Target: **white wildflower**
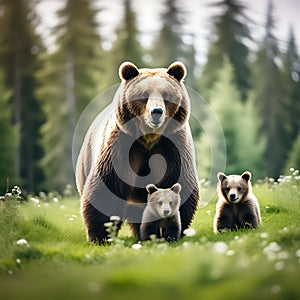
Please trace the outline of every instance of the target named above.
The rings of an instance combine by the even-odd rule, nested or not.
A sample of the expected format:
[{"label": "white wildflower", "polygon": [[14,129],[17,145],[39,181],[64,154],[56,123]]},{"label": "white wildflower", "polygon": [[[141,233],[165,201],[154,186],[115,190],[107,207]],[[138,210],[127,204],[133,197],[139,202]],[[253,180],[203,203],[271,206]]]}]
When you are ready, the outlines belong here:
[{"label": "white wildflower", "polygon": [[25,245],[29,245],[28,244],[27,240],[23,239],[19,239],[16,243],[17,245],[21,245],[21,246]]},{"label": "white wildflower", "polygon": [[142,245],[138,243],[132,245],[132,249],[137,250],[138,250],[142,248]]},{"label": "white wildflower", "polygon": [[120,221],[121,220],[119,216],[111,216],[110,219],[110,221]]},{"label": "white wildflower", "polygon": [[192,228],[187,228],[189,229],[185,229],[183,232],[184,235],[188,237],[191,237],[196,235],[196,230]]},{"label": "white wildflower", "polygon": [[216,242],[213,246],[213,251],[216,253],[225,253],[227,251],[228,247],[228,245],[224,242]]},{"label": "white wildflower", "polygon": [[33,203],[33,204],[37,206],[38,204],[39,206],[39,201],[40,203],[39,199],[32,197],[30,199]]},{"label": "white wildflower", "polygon": [[264,239],[267,238],[268,238],[269,235],[267,235],[269,234],[264,232],[260,234],[260,237]]},{"label": "white wildflower", "polygon": [[233,251],[235,250],[229,250],[226,252],[226,256],[233,256],[235,252]]}]

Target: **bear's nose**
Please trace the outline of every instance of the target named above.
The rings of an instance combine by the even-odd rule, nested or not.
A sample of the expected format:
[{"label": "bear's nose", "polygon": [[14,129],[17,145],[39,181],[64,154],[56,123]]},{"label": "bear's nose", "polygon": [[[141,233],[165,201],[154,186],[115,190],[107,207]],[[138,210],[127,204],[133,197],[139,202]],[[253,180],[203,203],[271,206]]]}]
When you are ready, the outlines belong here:
[{"label": "bear's nose", "polygon": [[167,215],[165,216],[169,215],[170,211],[171,210],[165,210],[163,211],[164,215]]},{"label": "bear's nose", "polygon": [[236,194],[232,193],[231,195],[230,193],[230,198],[231,200],[235,200],[236,198]]},{"label": "bear's nose", "polygon": [[163,113],[163,109],[159,107],[155,108],[151,110],[151,115],[154,121],[158,121],[161,117]]}]

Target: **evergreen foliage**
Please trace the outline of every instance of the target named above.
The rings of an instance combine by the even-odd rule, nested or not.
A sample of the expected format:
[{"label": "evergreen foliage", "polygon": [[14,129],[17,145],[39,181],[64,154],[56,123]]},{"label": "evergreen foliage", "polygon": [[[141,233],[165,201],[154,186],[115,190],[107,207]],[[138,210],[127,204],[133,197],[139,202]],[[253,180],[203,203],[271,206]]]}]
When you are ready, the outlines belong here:
[{"label": "evergreen foliage", "polygon": [[41,165],[45,173],[46,178],[44,184],[48,189],[57,189],[62,190],[66,184],[74,182],[74,174],[72,162],[72,142],[74,129],[77,121],[86,105],[101,91],[101,57],[100,38],[97,32],[97,24],[95,20],[96,12],[88,0],[68,0],[63,8],[57,14],[60,20],[58,26],[54,29],[57,39],[56,45],[57,49],[54,53],[45,55],[42,59],[44,61],[45,67],[38,75],[41,85],[38,91],[38,95],[43,106],[43,110],[46,116],[46,121],[41,128],[42,137],[41,141],[45,154],[41,161]]},{"label": "evergreen foliage", "polygon": [[275,22],[273,16],[273,7],[270,1],[267,13],[267,19],[265,27],[265,36],[256,55],[255,61],[253,65],[253,82],[254,104],[257,108],[262,121],[261,131],[266,137],[266,149],[264,154],[265,170],[269,176],[276,178],[281,174],[286,160],[288,151],[287,147],[288,135],[286,127],[288,120],[288,116],[286,98],[284,88],[282,75],[278,66],[280,54],[277,40],[274,34],[274,30]]},{"label": "evergreen foliage", "polygon": [[5,88],[9,89],[11,92],[10,102],[13,104],[12,109],[13,121],[20,127],[20,141],[15,152],[14,164],[15,168],[15,177],[20,179],[24,188],[30,190],[34,189],[43,176],[38,164],[39,160],[43,154],[42,150],[39,144],[39,128],[44,120],[40,105],[35,94],[35,91],[38,85],[35,77],[36,73],[41,67],[36,55],[42,50],[42,44],[40,38],[35,31],[37,24],[37,18],[34,12],[34,5],[36,1],[8,0],[2,0],[0,3],[0,64],[3,72]]},{"label": "evergreen foliage", "polygon": [[[211,93],[211,107],[218,118],[225,137],[227,152],[226,172],[229,174],[240,174],[246,170],[250,170],[258,178],[262,177],[261,164],[262,154],[264,150],[264,140],[259,134],[259,125],[257,113],[252,103],[243,102],[238,90],[233,82],[234,75],[233,68],[229,62],[229,60],[225,60],[223,68],[220,71],[219,78]],[[216,134],[213,128],[214,124],[211,124],[211,131],[207,133],[203,133],[196,142],[196,147],[198,151],[200,164],[199,165],[199,177],[206,178],[211,171],[215,175],[219,170],[209,170],[212,164],[211,159],[211,151],[215,151],[219,152],[225,150],[220,148],[219,142],[220,138]],[[223,154],[220,153],[215,156],[218,157]]]},{"label": "evergreen foliage", "polygon": [[300,69],[300,60],[299,53],[297,47],[295,38],[293,28],[291,28],[289,34],[288,44],[287,49],[283,56],[283,65],[282,70],[283,76],[284,90],[286,101],[285,103],[287,111],[288,116],[285,121],[285,125],[287,136],[287,149],[290,149],[296,138],[300,129]]},{"label": "evergreen foliage", "polygon": [[[125,61],[130,61],[134,63],[138,68],[144,67],[143,56],[143,50],[140,44],[138,37],[139,33],[137,27],[135,13],[132,9],[131,0],[124,0],[123,6],[124,8],[124,15],[119,24],[116,30],[116,39],[113,44],[112,49],[108,53],[108,59],[109,63],[107,67],[107,75],[106,75],[109,79],[109,85],[119,83],[120,80],[118,76],[117,68]],[[113,68],[110,66],[116,66]]]},{"label": "evergreen foliage", "polygon": [[1,134],[0,151],[0,157],[1,161],[0,166],[0,191],[1,195],[6,192],[7,184],[7,180],[13,182],[18,178],[15,178],[15,154],[19,141],[18,126],[12,124],[12,106],[9,102],[10,94],[7,90],[6,92],[3,82],[3,75],[0,71],[0,130]]},{"label": "evergreen foliage", "polygon": [[[173,62],[178,60],[183,62],[187,66],[188,73],[186,81],[188,85],[195,87],[194,79],[196,63],[195,58],[194,37],[192,34],[188,35],[183,28],[188,15],[184,7],[180,1],[166,0],[164,2],[165,9],[161,16],[162,23],[162,27],[154,42],[153,48],[151,52],[152,56],[150,63],[151,67],[168,67]],[[186,40],[190,40],[187,44]]]},{"label": "evergreen foliage", "polygon": [[[276,178],[291,167],[298,168],[300,117],[300,59],[294,32],[290,30],[287,43],[279,43],[275,35],[275,22],[272,3],[269,4],[263,39],[256,46],[251,37],[249,28],[256,29],[259,25],[251,23],[245,13],[246,9],[238,0],[216,0],[211,6],[219,13],[211,18],[211,31],[207,60],[202,70],[201,79],[197,78],[197,72],[201,67],[196,59],[201,50],[198,44],[199,37],[190,32],[186,24],[190,15],[183,0],[165,0],[157,7],[158,21],[161,27],[157,33],[140,31],[135,0],[124,0],[116,2],[114,9],[119,12],[117,25],[111,39],[112,49],[104,51],[101,47],[102,32],[108,24],[104,24],[101,18],[105,12],[101,1],[85,0],[66,0],[62,9],[57,12],[58,24],[50,33],[56,42],[53,52],[47,52],[36,30],[40,24],[35,12],[41,2],[37,0],[0,0],[0,69],[3,74],[0,84],[0,131],[1,135],[0,156],[0,189],[5,187],[7,177],[11,178],[11,186],[17,179],[24,191],[63,190],[65,185],[74,181],[72,161],[72,141],[74,128],[82,112],[92,99],[114,84],[119,83],[118,68],[123,61],[131,61],[139,67],[168,67],[174,60],[180,60],[187,66],[188,74],[185,83],[205,96],[219,119],[225,135],[228,150],[227,173],[239,173],[246,169],[252,170],[254,178],[268,176]],[[219,137],[210,138],[219,132],[211,120],[205,120],[205,109],[195,103],[192,108],[199,112],[196,119],[191,111],[191,128],[198,151],[199,173],[200,178],[207,177],[212,165],[210,157],[211,149],[219,149],[214,159],[225,158],[220,146]],[[142,46],[143,34],[154,36],[152,47],[148,49]],[[201,122],[207,122],[211,129],[208,141],[200,126]],[[111,102],[111,97],[101,98],[101,103],[97,103],[97,110]],[[213,169],[210,178],[214,178],[219,169]],[[104,10],[97,10],[96,5]]]},{"label": "evergreen foliage", "polygon": [[298,134],[298,135],[293,144],[287,160],[285,168],[286,172],[287,172],[292,168],[299,170],[300,170],[300,130]]},{"label": "evergreen foliage", "polygon": [[247,41],[252,40],[248,26],[249,21],[244,12],[245,8],[238,0],[221,0],[212,5],[221,9],[222,13],[213,18],[213,23],[212,36],[209,49],[207,56],[207,61],[203,69],[201,80],[201,88],[206,96],[208,96],[209,92],[217,80],[220,67],[223,64],[224,60],[229,58],[229,60],[233,67],[234,75],[234,81],[244,101],[247,97],[247,93],[251,85],[251,73],[249,59],[249,55],[250,51],[246,43]]}]

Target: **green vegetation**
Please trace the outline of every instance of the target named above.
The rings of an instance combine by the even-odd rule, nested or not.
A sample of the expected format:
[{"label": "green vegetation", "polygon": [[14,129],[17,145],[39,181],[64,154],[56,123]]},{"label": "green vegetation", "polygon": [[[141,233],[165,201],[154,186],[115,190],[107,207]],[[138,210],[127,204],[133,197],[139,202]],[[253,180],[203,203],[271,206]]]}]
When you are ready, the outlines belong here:
[{"label": "green vegetation", "polygon": [[[215,199],[206,206],[199,208],[192,225],[192,230],[180,241],[170,244],[160,241],[153,241],[140,244],[132,236],[126,224],[122,229],[118,238],[114,238],[112,244],[100,247],[86,242],[84,228],[79,213],[79,199],[71,197],[62,197],[52,194],[46,195],[42,193],[39,198],[29,197],[27,201],[18,201],[14,195],[6,196],[5,201],[0,201],[0,292],[2,299],[76,299],[158,299],[223,299],[225,295],[233,299],[299,299],[300,289],[298,281],[300,273],[300,180],[299,171],[292,170],[290,175],[281,177],[277,183],[270,179],[256,184],[254,190],[261,204],[262,224],[258,230],[238,231],[217,235],[212,232],[215,203]],[[203,204],[207,200],[204,192]]]}]

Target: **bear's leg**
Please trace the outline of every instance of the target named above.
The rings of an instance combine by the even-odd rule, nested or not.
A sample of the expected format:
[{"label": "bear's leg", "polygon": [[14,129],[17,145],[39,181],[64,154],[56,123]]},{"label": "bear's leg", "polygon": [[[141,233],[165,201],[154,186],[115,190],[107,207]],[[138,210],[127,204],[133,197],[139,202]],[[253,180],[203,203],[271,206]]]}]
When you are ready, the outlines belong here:
[{"label": "bear's leg", "polygon": [[141,224],[139,223],[129,223],[129,225],[133,233],[134,237],[140,239],[141,233],[140,234]]},{"label": "bear's leg", "polygon": [[189,227],[197,209],[199,198],[199,194],[197,190],[194,190],[194,191],[186,201],[181,205],[180,209],[181,229],[181,236],[183,236],[183,231]]},{"label": "bear's leg", "polygon": [[250,229],[251,228],[256,229],[259,225],[258,217],[255,215],[251,213],[250,213],[243,216],[240,221],[240,228]]},{"label": "bear's leg", "polygon": [[166,241],[170,242],[178,240],[181,235],[181,228],[180,219],[173,216],[174,217],[167,218],[166,221],[165,227],[163,230],[163,236]]},{"label": "bear's leg", "polygon": [[[96,243],[100,245],[106,243],[109,237],[109,232],[108,234],[107,227],[103,224],[110,222],[110,217],[109,217],[102,213],[96,208],[88,201],[84,201],[82,207],[82,214],[87,230],[87,235],[88,241]],[[117,232],[114,234],[117,234],[122,224],[121,220],[118,224],[117,228]]]},{"label": "bear's leg", "polygon": [[229,230],[233,230],[237,229],[237,227],[234,223],[233,218],[230,217],[226,215],[222,214],[220,214],[220,215],[216,220],[216,227],[215,225],[216,231],[221,233],[223,231]]},{"label": "bear's leg", "polygon": [[160,236],[160,220],[157,221],[149,222],[142,223],[140,227],[140,239],[141,241],[150,240],[150,236],[153,235],[155,235],[158,239]]},{"label": "bear's leg", "polygon": [[134,236],[135,237],[139,239],[140,239],[140,232],[142,217],[144,209],[144,204],[140,203],[128,203],[127,201],[125,212],[126,218],[129,224]]}]

